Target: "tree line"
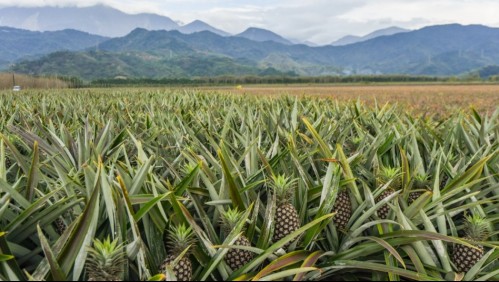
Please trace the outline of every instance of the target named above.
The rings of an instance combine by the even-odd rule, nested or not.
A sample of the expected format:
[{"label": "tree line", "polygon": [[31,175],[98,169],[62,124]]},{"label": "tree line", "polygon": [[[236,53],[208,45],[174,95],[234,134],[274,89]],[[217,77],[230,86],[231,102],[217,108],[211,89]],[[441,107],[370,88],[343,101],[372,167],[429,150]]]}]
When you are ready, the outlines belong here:
[{"label": "tree line", "polygon": [[227,76],[207,77],[185,78],[163,78],[159,79],[143,78],[129,78],[101,79],[90,82],[89,86],[98,87],[133,86],[173,86],[177,85],[182,86],[205,86],[213,85],[217,86],[247,84],[312,84],[357,83],[415,83],[420,82],[424,83],[439,82],[445,83],[448,82],[461,82],[484,81],[477,76],[457,77],[418,76],[402,75],[354,75],[352,76],[320,76],[316,77],[294,76]]}]

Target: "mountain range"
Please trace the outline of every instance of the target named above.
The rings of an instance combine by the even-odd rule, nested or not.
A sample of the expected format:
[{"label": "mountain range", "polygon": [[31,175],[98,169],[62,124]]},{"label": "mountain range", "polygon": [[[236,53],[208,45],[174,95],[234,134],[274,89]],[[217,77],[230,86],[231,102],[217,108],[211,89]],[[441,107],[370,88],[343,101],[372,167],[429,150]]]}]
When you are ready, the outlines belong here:
[{"label": "mountain range", "polygon": [[[292,41],[268,30],[251,27],[239,34],[231,35],[198,20],[186,25],[180,25],[174,21],[160,16],[154,22],[155,15],[139,14],[131,17],[135,19],[150,19],[142,22],[148,28],[136,28],[125,35],[111,38],[71,29],[40,32],[0,26],[0,69],[15,64],[11,69],[18,72],[33,74],[55,74],[77,76],[87,80],[116,77],[147,77],[151,78],[232,75],[302,75],[399,74],[447,76],[464,74],[491,65],[499,65],[499,29],[480,25],[463,25],[455,24],[432,26],[410,31],[397,28],[384,29],[350,41],[344,40],[330,45],[314,47]],[[51,10],[40,10],[35,21],[39,29]],[[101,22],[91,19],[95,29],[102,32],[107,18]],[[22,8],[0,8],[0,23],[6,23],[5,10]],[[112,15],[111,8],[98,6],[99,12],[103,9]],[[84,8],[74,8],[76,18],[78,9],[94,9],[94,7]],[[16,18],[25,25],[29,19]],[[55,20],[63,25],[64,19]],[[158,27],[168,25],[170,29]]]},{"label": "mountain range", "polygon": [[[150,13],[128,14],[108,6],[102,5],[97,5],[88,7],[49,7],[51,6],[37,8],[17,7],[0,8],[0,26],[6,26],[35,31],[57,31],[67,29],[73,29],[106,37],[119,37],[124,36],[136,28],[143,28],[149,30],[176,30],[188,34],[203,31],[209,31],[222,36],[229,36],[232,34],[216,28],[200,20],[196,20],[185,25],[168,17]],[[258,40],[261,36],[265,37],[270,35],[278,40],[286,40],[276,34],[262,29],[250,29],[240,34],[242,37],[251,36]]]},{"label": "mountain range", "polygon": [[[85,79],[120,76],[135,77],[170,77],[256,74],[272,72],[302,75],[392,74],[433,75],[459,75],[486,66],[499,64],[499,29],[478,25],[464,25],[453,24],[427,27],[418,30],[379,37],[358,43],[341,46],[332,46],[312,47],[301,44],[291,45],[270,41],[260,42],[237,36],[221,36],[208,31],[185,34],[178,31],[151,31],[144,29],[136,29],[126,36],[107,40],[85,51],[61,52],[34,60],[21,62],[14,67],[15,71],[37,74],[62,74],[79,76]],[[106,70],[105,74],[93,71],[92,69]]]}]

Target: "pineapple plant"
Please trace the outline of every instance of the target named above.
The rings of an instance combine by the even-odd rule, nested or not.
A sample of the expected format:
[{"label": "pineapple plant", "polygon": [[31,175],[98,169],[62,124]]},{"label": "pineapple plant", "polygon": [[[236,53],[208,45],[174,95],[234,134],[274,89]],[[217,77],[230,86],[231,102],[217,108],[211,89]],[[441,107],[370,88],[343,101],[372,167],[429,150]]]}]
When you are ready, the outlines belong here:
[{"label": "pineapple plant", "polygon": [[[283,175],[278,176],[273,178],[273,182],[271,186],[277,198],[277,206],[274,218],[275,227],[274,227],[273,242],[277,242],[288,235],[300,228],[300,220],[296,209],[291,202],[291,198],[293,197],[293,191],[295,187],[295,180],[291,180]],[[289,242],[284,246],[285,250],[289,246],[291,242]]]},{"label": "pineapple plant", "polygon": [[[252,260],[254,254],[250,251],[239,249],[230,249],[227,253],[224,260],[228,266],[233,270],[237,270]],[[242,216],[242,212],[240,212],[236,209],[229,209],[223,213],[222,224],[224,232],[228,235],[233,228],[238,224]],[[251,246],[250,240],[246,236],[242,235],[235,241],[234,245],[239,246]]]},{"label": "pineapple plant", "polygon": [[422,191],[426,190],[429,191],[430,189],[430,183],[427,178],[428,178],[427,175],[421,174],[419,174],[415,176],[413,183],[413,188],[417,190],[415,191],[410,192],[407,201],[408,205],[410,205],[415,201],[425,192]]},{"label": "pineapple plant", "polygon": [[93,247],[89,248],[88,252],[88,256],[86,264],[86,269],[88,276],[88,281],[122,281],[122,275],[124,268],[124,264],[126,259],[124,245],[118,245],[118,238],[111,242],[109,237],[103,241],[96,239],[93,240]]},{"label": "pineapple plant", "polygon": [[192,228],[187,228],[183,223],[177,227],[172,227],[168,232],[167,237],[168,241],[165,246],[169,252],[166,258],[163,262],[160,267],[163,273],[166,275],[166,266],[171,265],[174,273],[178,281],[192,281],[192,263],[189,257],[190,251],[186,252],[176,265],[172,266],[173,262],[190,246],[196,242],[193,236]]},{"label": "pineapple plant", "polygon": [[336,228],[343,230],[345,229],[352,215],[352,206],[348,190],[344,189],[338,193],[337,198],[333,207],[333,212],[337,213],[333,218],[334,225],[335,223]]},{"label": "pineapple plant", "polygon": [[474,242],[473,245],[477,248],[473,248],[458,244],[453,247],[452,259],[458,272],[467,272],[484,256],[484,250],[483,246],[479,245],[478,242],[486,240],[489,236],[491,232],[491,226],[489,221],[478,215],[474,215],[470,216],[465,216],[464,231],[465,235],[464,239]]},{"label": "pineapple plant", "polygon": [[[376,203],[377,203],[388,197],[400,189],[402,185],[402,181],[399,168],[395,168],[385,167],[378,173],[377,177],[377,181],[382,185],[386,185],[389,181],[390,183],[386,190],[381,193],[376,199]],[[388,217],[390,210],[389,204],[385,204],[378,209],[377,213],[379,218],[384,219]]]}]

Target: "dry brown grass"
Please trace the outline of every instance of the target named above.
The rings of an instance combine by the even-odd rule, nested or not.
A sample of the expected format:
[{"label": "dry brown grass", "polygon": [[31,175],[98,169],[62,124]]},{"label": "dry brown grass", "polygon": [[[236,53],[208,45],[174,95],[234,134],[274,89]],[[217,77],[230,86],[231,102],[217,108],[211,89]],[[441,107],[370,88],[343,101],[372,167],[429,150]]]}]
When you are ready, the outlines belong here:
[{"label": "dry brown grass", "polygon": [[[15,83],[20,86],[24,89],[50,89],[67,88],[68,84],[64,81],[53,78],[34,77],[26,75],[15,74]],[[13,85],[13,77],[12,73],[0,73],[0,89],[12,89]]]},{"label": "dry brown grass", "polygon": [[202,88],[211,90],[226,91],[236,94],[249,95],[280,96],[281,95],[304,96],[312,96],[331,99],[336,99],[341,101],[354,100],[358,99],[367,104],[371,105],[377,102],[378,104],[395,103],[407,108],[408,111],[413,111],[421,113],[442,114],[457,110],[473,108],[482,113],[491,113],[499,108],[499,85],[487,84],[467,84],[463,85],[352,85],[314,85],[268,86],[243,86],[242,89],[222,87],[218,88]]}]

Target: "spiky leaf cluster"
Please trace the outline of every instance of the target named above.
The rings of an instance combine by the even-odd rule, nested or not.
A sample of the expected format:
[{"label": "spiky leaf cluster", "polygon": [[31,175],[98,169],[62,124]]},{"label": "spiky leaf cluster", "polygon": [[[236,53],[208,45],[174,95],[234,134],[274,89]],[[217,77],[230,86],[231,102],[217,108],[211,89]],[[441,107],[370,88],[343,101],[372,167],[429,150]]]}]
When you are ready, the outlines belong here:
[{"label": "spiky leaf cluster", "polygon": [[88,252],[88,256],[86,264],[86,268],[88,275],[90,281],[120,281],[126,259],[125,254],[124,245],[118,245],[118,238],[111,242],[109,237],[103,241],[94,238],[93,247],[89,248]]},{"label": "spiky leaf cluster", "polygon": [[474,215],[464,217],[466,218],[464,224],[464,231],[467,237],[475,241],[484,241],[490,236],[491,232],[491,226],[490,221],[484,218],[478,214],[472,214]]},{"label": "spiky leaf cluster", "polygon": [[296,187],[295,185],[297,181],[297,179],[292,179],[289,177],[284,176],[286,175],[277,175],[272,178],[272,182],[270,186],[273,190],[276,195],[278,205],[283,205],[287,203],[289,203],[293,196],[293,191]]},{"label": "spiky leaf cluster", "polygon": [[379,172],[377,176],[377,180],[379,184],[384,185],[390,182],[389,187],[387,188],[391,189],[396,190],[394,191],[401,189],[402,183],[402,176],[400,172],[400,168],[383,167]]},{"label": "spiky leaf cluster", "polygon": [[428,175],[424,174],[417,174],[414,176],[413,183],[413,188],[418,189],[428,189],[430,184],[430,182],[428,179]]},{"label": "spiky leaf cluster", "polygon": [[238,224],[242,217],[243,213],[244,212],[240,212],[237,208],[231,209],[233,208],[228,208],[227,211],[223,212],[222,217],[221,224],[222,222],[222,228],[225,234],[227,234]]},{"label": "spiky leaf cluster", "polygon": [[196,242],[193,232],[191,227],[186,227],[185,224],[181,224],[178,226],[173,226],[168,230],[166,247],[169,252],[174,255],[178,255],[190,246]]}]

